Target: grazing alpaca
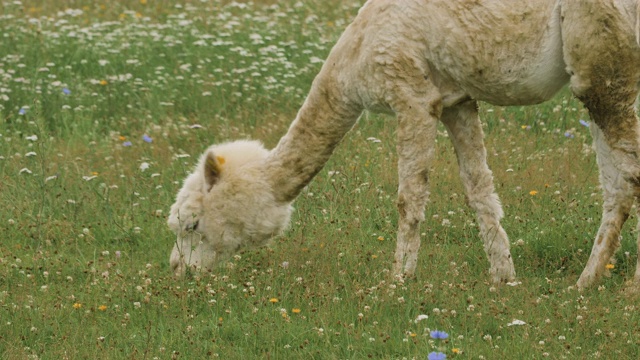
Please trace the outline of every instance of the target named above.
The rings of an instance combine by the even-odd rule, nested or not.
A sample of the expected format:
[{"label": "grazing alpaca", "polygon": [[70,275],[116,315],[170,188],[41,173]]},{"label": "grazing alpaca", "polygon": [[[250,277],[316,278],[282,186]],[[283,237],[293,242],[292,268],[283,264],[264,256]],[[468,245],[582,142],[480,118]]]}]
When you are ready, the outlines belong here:
[{"label": "grazing alpaca", "polygon": [[[593,121],[591,126],[604,194],[603,219],[589,260],[577,284],[581,289],[597,281],[619,244],[620,229],[640,191],[639,128],[635,105],[640,78],[639,5],[635,0],[529,0],[517,2],[456,0],[370,0],[365,4],[329,54],[293,124],[271,152],[252,142],[230,143],[208,149],[194,173],[188,177],[171,210],[169,223],[179,236],[170,261],[177,274],[182,274],[187,266],[209,268],[221,257],[243,247],[264,245],[270,237],[281,232],[289,220],[291,204],[306,184],[317,174],[364,109],[396,114],[399,184],[398,195],[399,225],[394,272],[413,275],[420,243],[419,230],[428,196],[427,179],[433,156],[437,121],[444,123],[455,148],[468,203],[475,211],[490,266],[491,281],[498,283],[515,279],[508,238],[500,223],[503,213],[487,164],[477,100],[499,105],[527,105],[546,101],[567,83],[587,108]],[[633,280],[640,284],[640,267]]]}]

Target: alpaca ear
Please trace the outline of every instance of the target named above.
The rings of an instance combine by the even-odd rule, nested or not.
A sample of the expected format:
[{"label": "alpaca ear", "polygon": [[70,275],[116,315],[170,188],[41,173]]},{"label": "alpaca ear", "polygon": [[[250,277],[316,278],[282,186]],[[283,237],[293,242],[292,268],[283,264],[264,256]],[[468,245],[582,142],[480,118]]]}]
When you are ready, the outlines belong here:
[{"label": "alpaca ear", "polygon": [[219,181],[221,172],[222,170],[221,165],[224,164],[224,158],[219,156],[215,156],[211,151],[207,155],[204,166],[204,173],[205,181],[207,185],[207,190],[209,190]]}]

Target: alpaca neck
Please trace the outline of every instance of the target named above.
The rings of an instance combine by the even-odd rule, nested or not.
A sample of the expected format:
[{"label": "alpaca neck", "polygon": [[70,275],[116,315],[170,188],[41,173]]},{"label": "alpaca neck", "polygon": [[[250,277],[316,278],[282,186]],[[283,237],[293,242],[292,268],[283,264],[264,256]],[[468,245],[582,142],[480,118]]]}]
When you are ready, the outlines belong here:
[{"label": "alpaca neck", "polygon": [[330,81],[334,86],[319,86],[328,81],[315,80],[311,91],[286,134],[281,138],[278,144],[271,152],[267,160],[267,175],[277,201],[284,202],[292,202],[301,191],[323,167],[344,135],[350,130],[355,123],[362,110],[360,106],[351,104],[339,95],[335,83]]}]

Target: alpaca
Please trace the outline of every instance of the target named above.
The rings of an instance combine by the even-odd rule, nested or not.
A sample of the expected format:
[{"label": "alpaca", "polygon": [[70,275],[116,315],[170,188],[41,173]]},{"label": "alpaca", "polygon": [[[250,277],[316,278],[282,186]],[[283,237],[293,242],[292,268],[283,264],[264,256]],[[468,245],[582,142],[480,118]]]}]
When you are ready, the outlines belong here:
[{"label": "alpaca", "polygon": [[[481,124],[478,115],[478,100],[498,105],[528,105],[546,101],[567,83],[588,110],[592,120],[591,129],[604,194],[603,217],[588,262],[577,283],[580,289],[597,282],[619,243],[620,229],[640,191],[639,128],[635,105],[640,77],[640,5],[634,0],[528,0],[519,2],[452,0],[368,0],[330,52],[295,120],[275,148],[268,152],[253,142],[232,143],[210,148],[183,186],[171,211],[169,223],[179,237],[170,260],[173,269],[180,275],[188,266],[208,269],[222,257],[246,246],[261,246],[287,226],[293,200],[320,170],[365,109],[397,115],[398,197],[399,224],[393,270],[396,275],[414,275],[420,243],[420,228],[428,195],[428,180],[438,120],[444,124],[453,142],[468,203],[475,213],[490,266],[490,279],[497,284],[516,278],[507,235],[500,223],[503,213],[487,163]],[[640,285],[640,266],[633,281]]]}]

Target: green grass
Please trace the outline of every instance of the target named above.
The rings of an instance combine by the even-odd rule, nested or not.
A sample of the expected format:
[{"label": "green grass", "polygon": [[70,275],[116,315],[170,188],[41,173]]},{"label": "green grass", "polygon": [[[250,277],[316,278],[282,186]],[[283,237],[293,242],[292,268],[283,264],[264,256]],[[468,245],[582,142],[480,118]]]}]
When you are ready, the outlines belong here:
[{"label": "green grass", "polygon": [[[332,44],[357,11],[359,3],[315,0],[246,3],[190,1],[177,5],[170,1],[59,2],[5,1],[0,9],[0,184],[0,355],[2,359],[202,359],[206,358],[425,359],[431,351],[443,351],[451,358],[601,358],[636,359],[640,355],[637,298],[626,294],[624,284],[635,272],[635,217],[624,227],[621,251],[610,276],[597,286],[581,293],[572,288],[587,259],[599,222],[601,209],[596,167],[587,129],[578,123],[588,115],[567,90],[545,105],[522,108],[482,107],[490,163],[506,213],[503,225],[510,236],[520,286],[493,288],[488,282],[488,267],[472,212],[465,204],[453,150],[441,127],[431,182],[431,194],[416,278],[402,282],[390,277],[397,221],[395,206],[396,164],[393,118],[365,114],[320,174],[298,198],[291,228],[269,248],[239,254],[212,274],[181,280],[172,279],[168,259],[174,239],[164,220],[181,182],[201,152],[213,142],[249,137],[261,139],[271,148],[287,129]],[[451,334],[446,341],[430,339],[429,331],[437,328]],[[527,325],[507,326],[516,318]],[[430,317],[415,323],[420,314]]]}]

